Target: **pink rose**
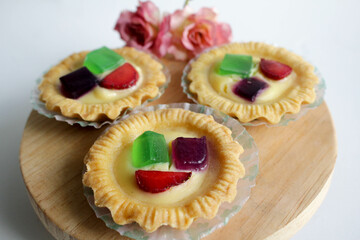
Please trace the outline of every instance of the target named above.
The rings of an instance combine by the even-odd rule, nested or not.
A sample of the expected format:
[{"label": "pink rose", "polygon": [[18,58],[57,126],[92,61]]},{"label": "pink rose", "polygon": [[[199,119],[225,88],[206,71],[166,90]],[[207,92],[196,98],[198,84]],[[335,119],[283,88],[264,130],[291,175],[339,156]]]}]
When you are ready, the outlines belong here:
[{"label": "pink rose", "polygon": [[202,8],[197,13],[193,13],[189,7],[185,7],[184,9],[176,11],[172,14],[165,16],[161,24],[155,44],[155,50],[157,55],[161,57],[167,54],[173,55],[177,60],[185,60],[192,57],[201,52],[205,49],[210,47],[227,43],[231,41],[232,32],[229,24],[217,22],[217,14],[212,8]]},{"label": "pink rose", "polygon": [[144,2],[139,2],[136,12],[124,11],[121,13],[119,19],[118,19],[114,29],[120,33],[121,38],[125,41],[127,46],[135,47],[142,50],[149,51],[153,48],[157,35],[159,27],[160,21],[160,14],[159,10],[155,4],[150,1]]}]

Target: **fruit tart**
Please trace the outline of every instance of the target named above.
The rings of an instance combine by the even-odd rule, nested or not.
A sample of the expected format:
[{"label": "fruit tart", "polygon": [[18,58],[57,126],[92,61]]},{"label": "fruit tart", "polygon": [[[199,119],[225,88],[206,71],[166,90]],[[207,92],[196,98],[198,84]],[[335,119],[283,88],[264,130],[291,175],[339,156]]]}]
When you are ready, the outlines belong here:
[{"label": "fruit tart", "polygon": [[305,61],[299,56],[283,48],[276,47],[265,43],[250,42],[246,43],[234,43],[215,48],[200,55],[191,64],[191,69],[186,78],[190,82],[189,91],[195,95],[197,102],[210,106],[227,114],[237,118],[241,122],[246,123],[256,119],[263,120],[271,124],[277,124],[286,113],[294,114],[299,112],[302,104],[306,104],[314,102],[316,96],[314,87],[318,82],[318,78],[314,73],[314,67]]},{"label": "fruit tart", "polygon": [[140,105],[148,99],[156,97],[159,93],[159,86],[163,85],[166,81],[166,77],[163,71],[163,65],[154,59],[150,55],[130,47],[126,47],[112,50],[106,47],[103,47],[90,52],[86,51],[73,54],[65,59],[60,63],[49,70],[44,76],[42,81],[39,86],[40,94],[40,100],[44,102],[47,110],[58,112],[67,117],[81,119],[87,121],[98,121],[113,120],[123,113],[126,109],[135,107]]},{"label": "fruit tart", "polygon": [[236,195],[237,181],[245,175],[244,167],[238,158],[243,151],[241,145],[232,139],[230,129],[218,123],[210,116],[177,108],[171,108],[147,112],[141,112],[133,115],[108,129],[93,145],[85,158],[86,170],[83,176],[83,184],[93,189],[96,206],[108,208],[115,223],[122,225],[135,222],[147,232],[152,232],[164,225],[183,230],[188,228],[194,220],[201,217],[208,219],[214,218],[221,203],[225,201],[231,202]]}]

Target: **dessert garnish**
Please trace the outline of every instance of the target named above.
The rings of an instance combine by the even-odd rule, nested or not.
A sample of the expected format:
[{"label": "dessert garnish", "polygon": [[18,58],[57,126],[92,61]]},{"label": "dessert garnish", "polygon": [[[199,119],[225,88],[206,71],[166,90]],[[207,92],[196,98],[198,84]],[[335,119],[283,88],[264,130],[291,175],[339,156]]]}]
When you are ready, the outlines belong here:
[{"label": "dessert garnish", "polygon": [[[102,87],[109,89],[116,89],[118,90],[130,88],[136,84],[139,78],[139,74],[135,68],[130,63],[126,63],[124,58],[120,55],[106,47],[102,47],[87,54],[84,61],[84,66],[79,69],[64,76],[60,77],[62,92],[64,96],[74,99],[76,99],[88,92],[98,84]],[[108,74],[102,81],[101,78],[104,74]]]},{"label": "dessert garnish", "polygon": [[269,60],[265,59],[262,58],[260,62],[260,68],[262,72],[265,76],[274,80],[279,80],[284,78],[291,74],[292,70],[293,69],[289,66],[279,62],[273,60]]},{"label": "dessert garnish", "polygon": [[221,63],[220,68],[219,66],[218,73],[221,75],[229,75],[234,74],[239,75],[243,78],[249,77],[253,64],[253,60],[251,55],[228,54],[226,54],[224,58]]},{"label": "dessert garnish", "polygon": [[205,169],[207,167],[208,159],[208,153],[207,148],[206,137],[204,136],[200,138],[189,138],[179,137],[172,141],[172,159],[174,163],[176,168],[182,170],[186,170],[197,171]]},{"label": "dessert garnish", "polygon": [[129,63],[125,63],[119,67],[108,75],[100,82],[100,86],[109,89],[125,89],[134,86],[139,78],[139,75],[135,68]]},{"label": "dessert garnish", "polygon": [[166,141],[164,135],[151,131],[145,131],[143,134],[136,138],[133,143],[132,150],[131,156],[132,154],[132,164],[135,168],[139,168],[154,164],[161,163],[170,163]]},{"label": "dessert garnish", "polygon": [[257,96],[265,89],[269,86],[266,82],[259,79],[255,77],[249,77],[251,78],[246,78],[241,80],[237,83],[234,86],[232,90],[234,94],[251,102],[255,101]]},{"label": "dessert garnish", "polygon": [[[182,170],[199,171],[204,169],[207,167],[208,159],[206,136],[199,138],[189,138],[179,137],[171,142],[172,160],[176,169]],[[151,131],[147,131],[134,140],[132,151],[132,163],[134,167],[139,168],[160,163],[169,163],[168,151],[164,135]],[[139,188],[147,192],[156,193],[165,191],[174,186],[179,185],[188,180],[191,176],[192,172],[161,171],[153,170],[137,170],[135,173],[135,177]]]},{"label": "dessert garnish", "polygon": [[125,63],[125,59],[120,55],[110,49],[106,47],[103,47],[92,51],[86,55],[84,62],[84,66],[88,68],[93,74],[101,74],[105,72],[113,70],[119,66]]},{"label": "dessert garnish", "polygon": [[61,86],[61,90],[64,96],[65,96],[69,98],[76,99],[80,97],[91,90],[92,89],[97,85],[98,81],[97,77],[90,72],[86,67],[82,67],[64,76],[60,77]]},{"label": "dessert garnish", "polygon": [[180,185],[188,180],[191,176],[193,172],[181,172],[159,171],[151,171],[137,170],[135,173],[136,181],[140,189],[144,191],[152,193],[156,193],[163,192],[174,186]]}]

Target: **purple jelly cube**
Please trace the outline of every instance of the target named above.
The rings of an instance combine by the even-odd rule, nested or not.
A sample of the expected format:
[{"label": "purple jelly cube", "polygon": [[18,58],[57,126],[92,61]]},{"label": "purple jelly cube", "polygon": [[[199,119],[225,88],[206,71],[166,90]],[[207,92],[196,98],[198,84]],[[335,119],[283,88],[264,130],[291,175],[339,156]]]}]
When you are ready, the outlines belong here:
[{"label": "purple jelly cube", "polygon": [[98,81],[97,77],[90,72],[86,67],[82,67],[82,68],[76,70],[64,76],[60,77],[61,87],[62,94],[66,97],[74,99],[76,99],[80,97],[91,90],[92,89],[97,85]]},{"label": "purple jelly cube", "polygon": [[172,159],[174,164],[177,169],[184,170],[198,171],[202,170],[206,168],[208,163],[208,153],[207,148],[206,137],[204,136],[200,138],[189,138],[179,137],[175,139],[172,143]]},{"label": "purple jelly cube", "polygon": [[232,89],[234,94],[251,102],[255,101],[257,96],[265,89],[269,86],[266,82],[254,77],[249,77],[251,78],[244,78],[234,85],[233,89]]}]

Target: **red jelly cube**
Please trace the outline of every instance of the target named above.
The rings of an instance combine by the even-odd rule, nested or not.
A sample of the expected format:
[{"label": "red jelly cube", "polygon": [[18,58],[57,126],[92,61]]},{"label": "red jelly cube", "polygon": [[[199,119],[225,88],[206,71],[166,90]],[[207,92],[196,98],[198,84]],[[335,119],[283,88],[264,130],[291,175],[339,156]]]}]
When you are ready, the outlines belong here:
[{"label": "red jelly cube", "polygon": [[109,89],[124,89],[129,88],[135,85],[139,78],[139,75],[135,68],[129,63],[126,63],[119,67],[107,76],[100,82],[100,86]]},{"label": "red jelly cube", "polygon": [[272,60],[261,59],[260,66],[260,68],[263,74],[269,78],[273,79],[274,80],[280,80],[286,77],[291,74],[292,70],[293,69],[289,66],[276,61]]},{"label": "red jelly cube", "polygon": [[207,148],[206,137],[204,136],[200,138],[186,138],[180,137],[175,139],[172,143],[172,159],[177,169],[184,170],[198,171],[202,170],[206,168],[208,163],[208,152]]},{"label": "red jelly cube", "polygon": [[170,188],[181,184],[187,181],[191,177],[192,173],[190,172],[180,172],[158,171],[151,171],[137,170],[135,173],[136,180],[139,188],[147,192],[154,193],[164,192]]}]

